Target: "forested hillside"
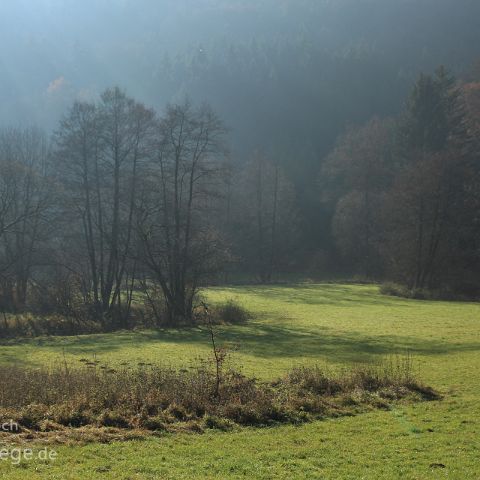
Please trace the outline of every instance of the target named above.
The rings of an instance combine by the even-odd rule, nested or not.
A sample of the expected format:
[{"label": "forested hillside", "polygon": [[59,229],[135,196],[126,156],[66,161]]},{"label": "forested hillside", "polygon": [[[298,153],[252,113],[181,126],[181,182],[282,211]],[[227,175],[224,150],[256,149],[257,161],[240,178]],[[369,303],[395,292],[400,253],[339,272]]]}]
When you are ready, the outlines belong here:
[{"label": "forested hillside", "polygon": [[[0,6],[0,124],[0,159],[7,175],[2,176],[2,280],[5,307],[24,308],[30,295],[67,285],[79,290],[85,303],[104,312],[121,301],[121,293],[154,279],[168,301],[182,304],[174,316],[189,317],[197,287],[213,281],[229,281],[243,277],[268,283],[286,272],[317,277],[359,276],[371,280],[396,280],[410,292],[439,291],[476,297],[478,288],[478,139],[480,70],[478,65],[480,3],[468,0],[427,0],[249,1],[205,0],[197,1],[41,0],[4,2]],[[24,198],[20,184],[28,185],[30,194]],[[79,300],[76,292],[62,292]]]}]

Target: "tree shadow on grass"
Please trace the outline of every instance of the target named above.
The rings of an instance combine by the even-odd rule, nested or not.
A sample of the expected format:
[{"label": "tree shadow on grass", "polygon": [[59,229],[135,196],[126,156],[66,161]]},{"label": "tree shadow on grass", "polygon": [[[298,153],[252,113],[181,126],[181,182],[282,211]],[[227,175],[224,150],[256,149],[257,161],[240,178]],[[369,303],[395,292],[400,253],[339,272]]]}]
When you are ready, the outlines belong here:
[{"label": "tree shadow on grass", "polygon": [[[449,344],[439,340],[408,336],[367,335],[353,331],[340,333],[333,328],[295,325],[293,319],[275,325],[269,319],[278,314],[271,311],[256,314],[256,320],[241,326],[231,326],[222,329],[219,341],[238,345],[240,352],[260,358],[327,358],[338,362],[367,361],[376,357],[408,350],[414,354],[423,355],[442,355],[455,352],[480,350],[480,342]],[[134,352],[151,349],[140,356],[146,357],[153,355],[152,361],[162,361],[162,349],[167,348],[171,357],[176,345],[198,351],[209,347],[209,335],[200,328],[184,329],[165,329],[153,331],[131,332],[70,337],[48,337],[26,340],[1,342],[5,346],[13,346],[19,353],[6,349],[0,359],[4,363],[18,362],[29,363],[28,355],[22,351],[22,345],[61,357],[64,350],[67,354],[88,357],[125,351]],[[236,295],[245,295],[275,302],[280,310],[282,304],[346,307],[378,307],[407,308],[428,306],[430,302],[407,300],[384,296],[376,292],[376,286],[325,284],[297,284],[277,286],[255,286],[237,287],[231,292]],[[229,289],[221,288],[222,293]],[[287,316],[290,309],[285,309]]]},{"label": "tree shadow on grass", "polygon": [[226,342],[240,345],[240,351],[263,359],[286,358],[296,358],[300,357],[311,358],[325,357],[333,361],[340,362],[371,361],[376,357],[409,352],[415,355],[445,355],[457,352],[480,351],[480,342],[472,342],[460,344],[451,344],[436,340],[419,338],[410,336],[369,336],[355,331],[339,334],[327,327],[317,328],[315,332],[307,329],[287,327],[268,324],[258,324],[254,331],[227,332],[221,337]]},{"label": "tree shadow on grass", "polygon": [[[247,325],[222,328],[219,334],[219,342],[237,346],[240,353],[263,359],[279,359],[304,357],[306,359],[327,358],[333,362],[364,362],[373,361],[378,357],[409,352],[415,356],[446,355],[451,353],[480,351],[480,342],[471,342],[459,344],[450,344],[438,340],[426,339],[410,336],[369,336],[355,331],[339,334],[327,327],[318,327],[314,331],[304,328],[253,322]],[[208,331],[202,328],[189,329],[167,329],[129,333],[120,333],[108,335],[93,335],[87,336],[37,339],[14,344],[18,346],[25,345],[46,350],[60,357],[64,351],[70,355],[89,357],[95,354],[102,355],[121,352],[122,350],[135,351],[150,350],[144,356],[151,362],[162,362],[162,349],[168,346],[170,353],[175,346],[191,347],[193,351],[210,348]],[[1,356],[0,360],[6,363],[14,362],[17,358],[10,352],[7,357]],[[24,357],[23,363],[29,361]]]},{"label": "tree shadow on grass", "polygon": [[19,366],[27,366],[31,365],[31,363],[28,358],[28,357],[24,355],[22,356],[17,355],[19,354],[8,352],[0,352],[0,362],[4,364],[14,365]]},{"label": "tree shadow on grass", "polygon": [[447,303],[449,308],[463,308],[468,305],[480,307],[478,302],[465,301],[412,299],[381,294],[377,285],[354,284],[327,284],[297,284],[277,286],[265,285],[242,287],[237,287],[233,293],[236,295],[240,292],[270,300],[274,299],[281,303],[300,305],[313,305],[343,307],[361,307],[366,306],[414,308],[437,306]]},{"label": "tree shadow on grass", "polygon": [[303,284],[292,284],[294,285],[271,286],[265,285],[242,287],[236,289],[235,292],[238,296],[239,291],[245,294],[252,295],[265,298],[267,300],[277,300],[281,303],[304,305],[329,305],[337,307],[388,306],[417,307],[421,301],[410,300],[386,296],[374,291],[376,286],[354,285],[322,284],[307,285]]}]

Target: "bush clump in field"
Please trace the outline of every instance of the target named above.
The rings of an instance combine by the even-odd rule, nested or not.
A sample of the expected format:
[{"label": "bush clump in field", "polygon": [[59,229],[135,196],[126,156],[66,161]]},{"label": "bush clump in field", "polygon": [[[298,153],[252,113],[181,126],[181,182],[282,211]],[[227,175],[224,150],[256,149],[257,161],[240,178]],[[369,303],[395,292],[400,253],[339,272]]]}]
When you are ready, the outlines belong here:
[{"label": "bush clump in field", "polygon": [[218,305],[212,306],[210,314],[213,322],[217,324],[228,324],[232,325],[239,324],[243,324],[247,322],[251,317],[250,312],[245,308],[234,300],[230,299],[224,303]]},{"label": "bush clump in field", "polygon": [[411,291],[405,286],[390,282],[386,282],[380,286],[380,293],[384,295],[391,296],[406,298],[411,298]]},{"label": "bush clump in field", "polygon": [[476,289],[465,287],[463,291],[457,291],[447,287],[440,289],[412,289],[407,287],[407,286],[390,282],[387,282],[380,286],[380,293],[384,295],[420,300],[432,300],[455,301],[477,301],[479,297],[479,293]]},{"label": "bush clump in field", "polygon": [[46,426],[73,429],[87,427],[153,431],[168,431],[182,429],[201,431],[206,428],[228,430],[240,425],[265,426],[283,423],[298,423],[325,417],[350,414],[373,408],[388,408],[390,402],[401,400],[429,400],[439,398],[436,393],[413,378],[409,361],[401,364],[350,368],[333,373],[319,367],[295,369],[275,382],[260,382],[232,370],[222,372],[221,383],[217,384],[216,374],[206,363],[187,370],[177,370],[152,366],[118,369],[102,368],[95,364],[74,368],[67,367],[35,370],[17,367],[4,367],[0,372],[0,420],[12,419],[20,425],[22,430],[42,432]]}]

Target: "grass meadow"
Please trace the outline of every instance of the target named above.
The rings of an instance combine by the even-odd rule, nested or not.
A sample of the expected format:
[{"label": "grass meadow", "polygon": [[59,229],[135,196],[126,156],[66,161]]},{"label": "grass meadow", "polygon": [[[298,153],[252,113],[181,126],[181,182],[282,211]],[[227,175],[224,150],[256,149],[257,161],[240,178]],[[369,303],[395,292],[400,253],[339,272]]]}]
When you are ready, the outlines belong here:
[{"label": "grass meadow", "polygon": [[[445,395],[440,401],[398,405],[391,409],[296,426],[281,426],[269,428],[242,428],[229,432],[209,431],[203,434],[178,433],[108,444],[54,445],[59,457],[54,461],[22,461],[16,466],[5,460],[0,462],[0,476],[11,479],[157,479],[226,478],[283,479],[480,479],[480,305],[472,303],[418,301],[382,296],[374,285],[296,284],[281,286],[253,286],[210,289],[203,293],[209,302],[218,303],[233,299],[249,310],[254,316],[246,324],[220,327],[220,341],[231,348],[230,361],[247,373],[261,379],[274,379],[295,366],[316,364],[334,367],[362,363],[374,363],[395,355],[412,354],[418,378]],[[143,331],[71,337],[40,338],[3,342],[0,348],[0,365],[38,366],[66,362],[73,365],[83,359],[95,359],[107,365],[150,363],[186,368],[210,354],[208,332],[201,328],[182,330]]]}]

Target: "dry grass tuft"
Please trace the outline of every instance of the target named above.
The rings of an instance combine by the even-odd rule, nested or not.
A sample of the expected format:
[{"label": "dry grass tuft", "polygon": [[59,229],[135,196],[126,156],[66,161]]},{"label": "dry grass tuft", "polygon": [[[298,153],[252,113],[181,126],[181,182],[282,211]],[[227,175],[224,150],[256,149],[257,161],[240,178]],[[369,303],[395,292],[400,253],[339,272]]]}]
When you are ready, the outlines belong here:
[{"label": "dry grass tuft", "polygon": [[201,364],[190,370],[177,370],[155,366],[125,367],[120,369],[102,368],[95,362],[86,362],[75,368],[65,366],[49,369],[28,369],[10,366],[0,370],[0,420],[6,421],[11,419],[19,425],[19,431],[2,433],[22,441],[35,438],[47,441],[106,441],[182,430],[200,433],[207,429],[229,430],[240,425],[265,426],[283,423],[300,423],[324,417],[350,414],[374,408],[388,408],[392,402],[403,400],[428,400],[440,398],[437,393],[415,380],[412,371],[410,358],[378,366],[360,367],[334,372],[319,368],[297,368],[274,383],[262,383],[232,370],[222,371],[220,384],[217,393],[216,374],[208,364]]}]

